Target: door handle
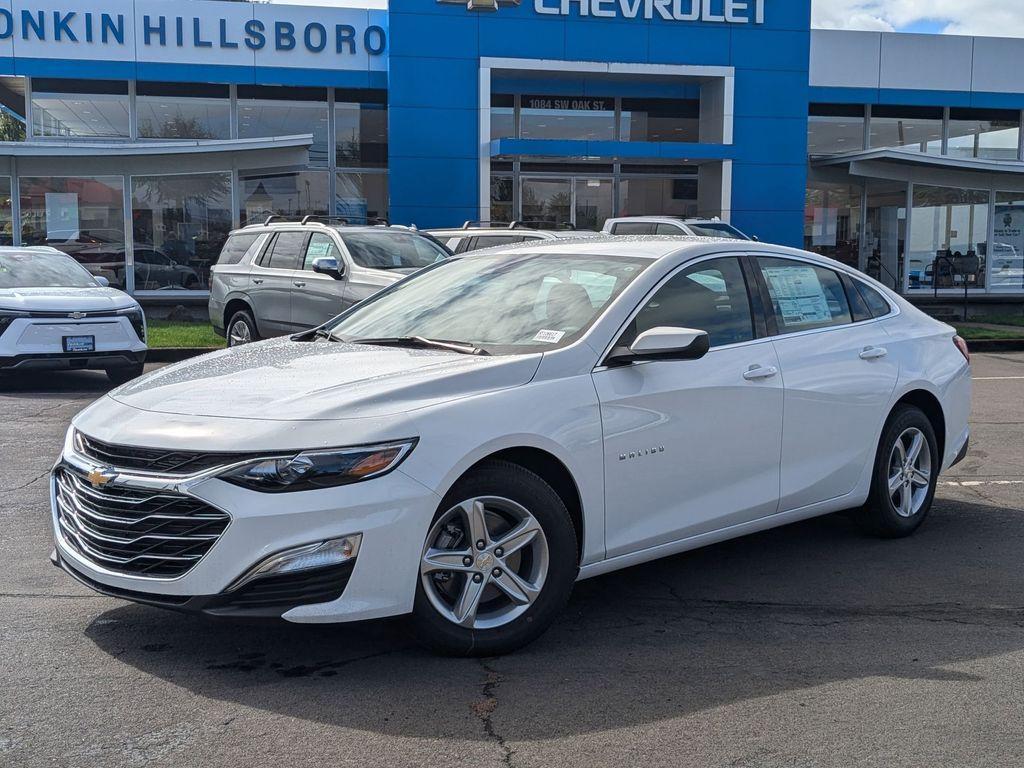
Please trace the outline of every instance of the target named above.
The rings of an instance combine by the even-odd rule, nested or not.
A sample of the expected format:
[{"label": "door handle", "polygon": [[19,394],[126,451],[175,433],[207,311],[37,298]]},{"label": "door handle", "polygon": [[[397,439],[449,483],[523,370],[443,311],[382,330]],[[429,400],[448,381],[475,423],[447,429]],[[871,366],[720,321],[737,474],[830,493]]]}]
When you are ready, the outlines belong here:
[{"label": "door handle", "polygon": [[301,288],[306,286],[306,282],[293,282],[294,286],[297,287]]},{"label": "door handle", "polygon": [[262,279],[257,278],[253,278],[253,283],[258,285],[263,284],[264,280]]},{"label": "door handle", "polygon": [[748,381],[754,381],[768,379],[778,375],[778,369],[774,367],[764,367],[757,365],[751,367],[743,374],[743,378]]},{"label": "door handle", "polygon": [[868,346],[862,351],[859,356],[861,359],[870,361],[871,360],[880,359],[888,355],[887,349],[879,347],[872,347]]}]

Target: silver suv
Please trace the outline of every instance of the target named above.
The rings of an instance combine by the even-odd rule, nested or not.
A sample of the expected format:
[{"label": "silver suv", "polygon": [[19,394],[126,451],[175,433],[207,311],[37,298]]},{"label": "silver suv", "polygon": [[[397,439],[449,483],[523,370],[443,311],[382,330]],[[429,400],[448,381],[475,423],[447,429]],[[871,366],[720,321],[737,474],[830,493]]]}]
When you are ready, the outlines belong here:
[{"label": "silver suv", "polygon": [[757,238],[749,236],[727,223],[717,218],[686,218],[670,216],[635,216],[607,219],[604,225],[602,233],[614,235],[665,235],[715,237],[739,240],[756,240]]},{"label": "silver suv", "polygon": [[284,221],[273,215],[260,225],[251,225],[231,232],[211,273],[209,312],[212,325],[233,346],[269,337],[288,334],[319,326],[345,309],[399,280],[405,275],[450,256],[451,252],[430,236],[402,226],[351,226],[319,221],[310,215],[300,221]]},{"label": "silver suv", "polygon": [[595,237],[600,234],[591,231],[577,230],[566,225],[561,229],[547,229],[531,227],[529,223],[517,221],[506,223],[466,221],[461,228],[439,229],[428,230],[430,234],[444,244],[456,255],[485,248],[515,244],[530,241],[548,241],[572,238]]}]

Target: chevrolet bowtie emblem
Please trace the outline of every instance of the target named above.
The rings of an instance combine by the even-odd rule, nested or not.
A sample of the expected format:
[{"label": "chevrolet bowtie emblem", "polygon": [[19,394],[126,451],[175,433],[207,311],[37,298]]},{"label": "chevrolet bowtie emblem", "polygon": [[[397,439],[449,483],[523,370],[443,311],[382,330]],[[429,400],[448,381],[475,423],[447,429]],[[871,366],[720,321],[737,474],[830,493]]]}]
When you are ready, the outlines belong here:
[{"label": "chevrolet bowtie emblem", "polygon": [[102,469],[94,469],[89,472],[87,478],[92,486],[98,488],[107,485],[117,477],[117,473],[112,469],[108,468]]},{"label": "chevrolet bowtie emblem", "polygon": [[71,319],[79,320],[88,316],[85,312],[80,312],[76,311],[69,314],[68,317]]},{"label": "chevrolet bowtie emblem", "polygon": [[522,0],[438,0],[439,3],[446,4],[461,4],[466,6],[468,10],[475,11],[496,11],[501,6],[519,6]]}]

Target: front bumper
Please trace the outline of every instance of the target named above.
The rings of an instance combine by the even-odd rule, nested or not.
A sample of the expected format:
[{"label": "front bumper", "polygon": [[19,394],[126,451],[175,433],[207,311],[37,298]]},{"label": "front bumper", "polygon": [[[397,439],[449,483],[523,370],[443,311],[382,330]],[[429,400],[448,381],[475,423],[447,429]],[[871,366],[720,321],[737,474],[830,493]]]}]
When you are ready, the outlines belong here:
[{"label": "front bumper", "polygon": [[[112,314],[108,316],[84,318],[80,320],[37,317],[17,318],[0,334],[0,370],[50,370],[87,369],[92,370],[136,366],[145,362],[147,346],[138,334],[127,316]],[[64,339],[72,336],[88,336],[93,338],[94,350],[89,352],[65,352]]]},{"label": "front bumper", "polygon": [[[56,547],[54,563],[88,587],[111,596],[171,609],[227,616],[278,616],[297,623],[330,623],[386,617],[410,612],[414,601],[422,544],[440,499],[430,490],[398,470],[380,478],[339,488],[283,494],[265,494],[241,488],[210,476],[174,483],[174,492],[191,496],[231,515],[230,523],[206,555],[186,573],[175,578],[152,578],[117,572],[83,555],[63,537],[58,520],[55,479],[51,477],[51,505]],[[282,550],[356,534],[363,534],[358,556],[345,573],[304,572],[315,580],[321,576],[329,583],[311,584],[305,577],[300,584],[275,585],[286,598],[273,606],[237,604],[238,593],[227,594],[227,588],[259,562]],[[84,472],[100,468],[90,459],[76,454],[69,438],[62,461]],[[132,476],[125,475],[115,482],[131,488]]]},{"label": "front bumper", "polygon": [[90,353],[64,353],[24,354],[8,357],[0,357],[0,370],[20,371],[39,370],[104,370],[137,366],[145,363],[147,351],[138,351],[122,350]]}]

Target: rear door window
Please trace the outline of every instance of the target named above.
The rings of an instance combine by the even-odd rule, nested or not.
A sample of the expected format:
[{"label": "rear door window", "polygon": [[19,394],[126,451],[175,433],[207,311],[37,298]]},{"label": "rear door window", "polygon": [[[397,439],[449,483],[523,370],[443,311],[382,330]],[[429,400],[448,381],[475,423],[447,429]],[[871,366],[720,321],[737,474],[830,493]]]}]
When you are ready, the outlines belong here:
[{"label": "rear door window", "polygon": [[264,254],[260,265],[272,269],[293,270],[298,269],[300,261],[300,255],[304,253],[304,248],[307,236],[305,232],[280,232],[276,237],[268,252]]},{"label": "rear door window", "polygon": [[656,225],[655,234],[660,235],[670,235],[679,236],[688,234],[676,225],[665,223],[660,223]]},{"label": "rear door window", "polygon": [[873,315],[857,287],[857,281],[845,274],[841,274],[841,278],[849,301],[854,322],[860,322],[872,319]]},{"label": "rear door window", "polygon": [[229,237],[222,248],[218,261],[219,265],[230,265],[240,263],[255,245],[262,235],[258,234],[237,234]]},{"label": "rear door window", "polygon": [[758,264],[770,294],[779,333],[784,334],[849,324],[853,322],[852,313],[839,275],[835,271],[807,263],[784,259],[757,257]]}]

